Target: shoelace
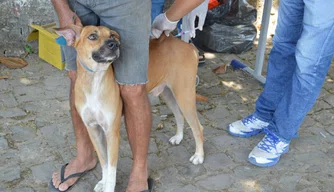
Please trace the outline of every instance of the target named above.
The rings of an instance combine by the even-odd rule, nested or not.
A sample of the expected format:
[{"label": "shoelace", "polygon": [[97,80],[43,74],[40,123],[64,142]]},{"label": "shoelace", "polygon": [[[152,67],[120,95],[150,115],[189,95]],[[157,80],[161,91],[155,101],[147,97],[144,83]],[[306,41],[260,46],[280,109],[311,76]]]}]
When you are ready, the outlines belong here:
[{"label": "shoelace", "polygon": [[277,143],[281,142],[280,141],[280,139],[271,133],[266,129],[264,129],[264,131],[266,134],[266,135],[263,140],[259,143],[258,148],[259,148],[269,153],[272,153],[272,149],[276,149],[275,150],[277,153],[277,149],[276,147]]},{"label": "shoelace", "polygon": [[[258,120],[255,116],[251,115],[249,115],[249,116],[243,119],[242,121],[245,126],[246,126],[250,124],[256,123],[256,125],[262,128],[266,127],[268,125],[264,124],[267,123],[260,120]],[[255,122],[256,121],[258,122]]]},{"label": "shoelace", "polygon": [[253,115],[249,115],[249,116],[243,119],[242,122],[246,125],[250,124],[248,123],[253,123],[256,119]]}]

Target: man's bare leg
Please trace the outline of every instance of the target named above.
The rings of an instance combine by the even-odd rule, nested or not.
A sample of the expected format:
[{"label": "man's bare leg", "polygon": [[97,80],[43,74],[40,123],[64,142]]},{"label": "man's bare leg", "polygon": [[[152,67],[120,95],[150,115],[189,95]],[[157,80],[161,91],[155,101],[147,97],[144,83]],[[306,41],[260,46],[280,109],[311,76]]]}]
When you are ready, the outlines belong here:
[{"label": "man's bare leg", "polygon": [[147,180],[148,176],[147,163],[147,159],[148,149],[152,119],[151,109],[146,90],[146,85],[137,84],[139,85],[120,85],[121,94],[123,101],[125,122],[129,140],[133,156],[133,163],[131,173],[129,179],[128,186],[126,190],[128,192],[136,192],[148,189]]},{"label": "man's bare leg", "polygon": [[[76,138],[77,156],[66,166],[64,177],[66,178],[67,176],[72,174],[89,170],[95,167],[97,162],[97,159],[94,153],[94,148],[89,137],[87,130],[78,113],[75,107],[74,100],[74,86],[76,78],[76,71],[69,71],[68,74],[71,81],[70,94],[70,105],[72,121],[75,133]],[[55,187],[62,191],[66,190],[79,178],[72,178],[61,184],[60,183],[60,171],[58,171],[53,173],[52,178],[53,183]]]}]

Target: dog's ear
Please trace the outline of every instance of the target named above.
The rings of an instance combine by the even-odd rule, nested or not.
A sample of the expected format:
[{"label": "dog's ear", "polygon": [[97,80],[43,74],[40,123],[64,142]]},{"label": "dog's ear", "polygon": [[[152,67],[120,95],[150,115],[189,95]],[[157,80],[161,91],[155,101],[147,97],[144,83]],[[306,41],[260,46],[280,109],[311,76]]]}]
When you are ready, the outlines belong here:
[{"label": "dog's ear", "polygon": [[55,32],[59,35],[64,37],[68,46],[74,46],[75,41],[80,37],[80,32],[81,34],[82,27],[77,25],[72,24],[63,28],[59,28],[55,29]]}]

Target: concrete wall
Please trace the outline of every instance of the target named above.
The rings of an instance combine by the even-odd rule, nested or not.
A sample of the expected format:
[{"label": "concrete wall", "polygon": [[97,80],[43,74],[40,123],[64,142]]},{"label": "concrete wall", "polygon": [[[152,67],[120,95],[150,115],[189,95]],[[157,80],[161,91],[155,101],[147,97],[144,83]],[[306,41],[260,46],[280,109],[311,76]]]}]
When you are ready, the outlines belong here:
[{"label": "concrete wall", "polygon": [[0,0],[0,55],[5,55],[9,56],[22,54],[24,49],[22,48],[25,42],[27,36],[32,29],[28,25],[32,23],[39,24],[45,24],[52,21],[53,13],[52,14],[53,8],[50,0]]}]

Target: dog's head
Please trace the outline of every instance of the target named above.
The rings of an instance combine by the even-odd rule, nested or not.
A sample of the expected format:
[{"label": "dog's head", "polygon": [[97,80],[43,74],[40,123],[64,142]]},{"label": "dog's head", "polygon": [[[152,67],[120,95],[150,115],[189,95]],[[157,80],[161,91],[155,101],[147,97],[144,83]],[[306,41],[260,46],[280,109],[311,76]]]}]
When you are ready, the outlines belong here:
[{"label": "dog's head", "polygon": [[120,44],[120,38],[118,33],[106,27],[102,26],[87,26],[83,27],[75,25],[70,25],[64,28],[56,29],[56,33],[64,37],[68,46],[73,46],[77,51],[80,60],[89,66],[90,63],[101,64],[109,64],[116,60],[119,56],[120,52],[119,48]]}]

